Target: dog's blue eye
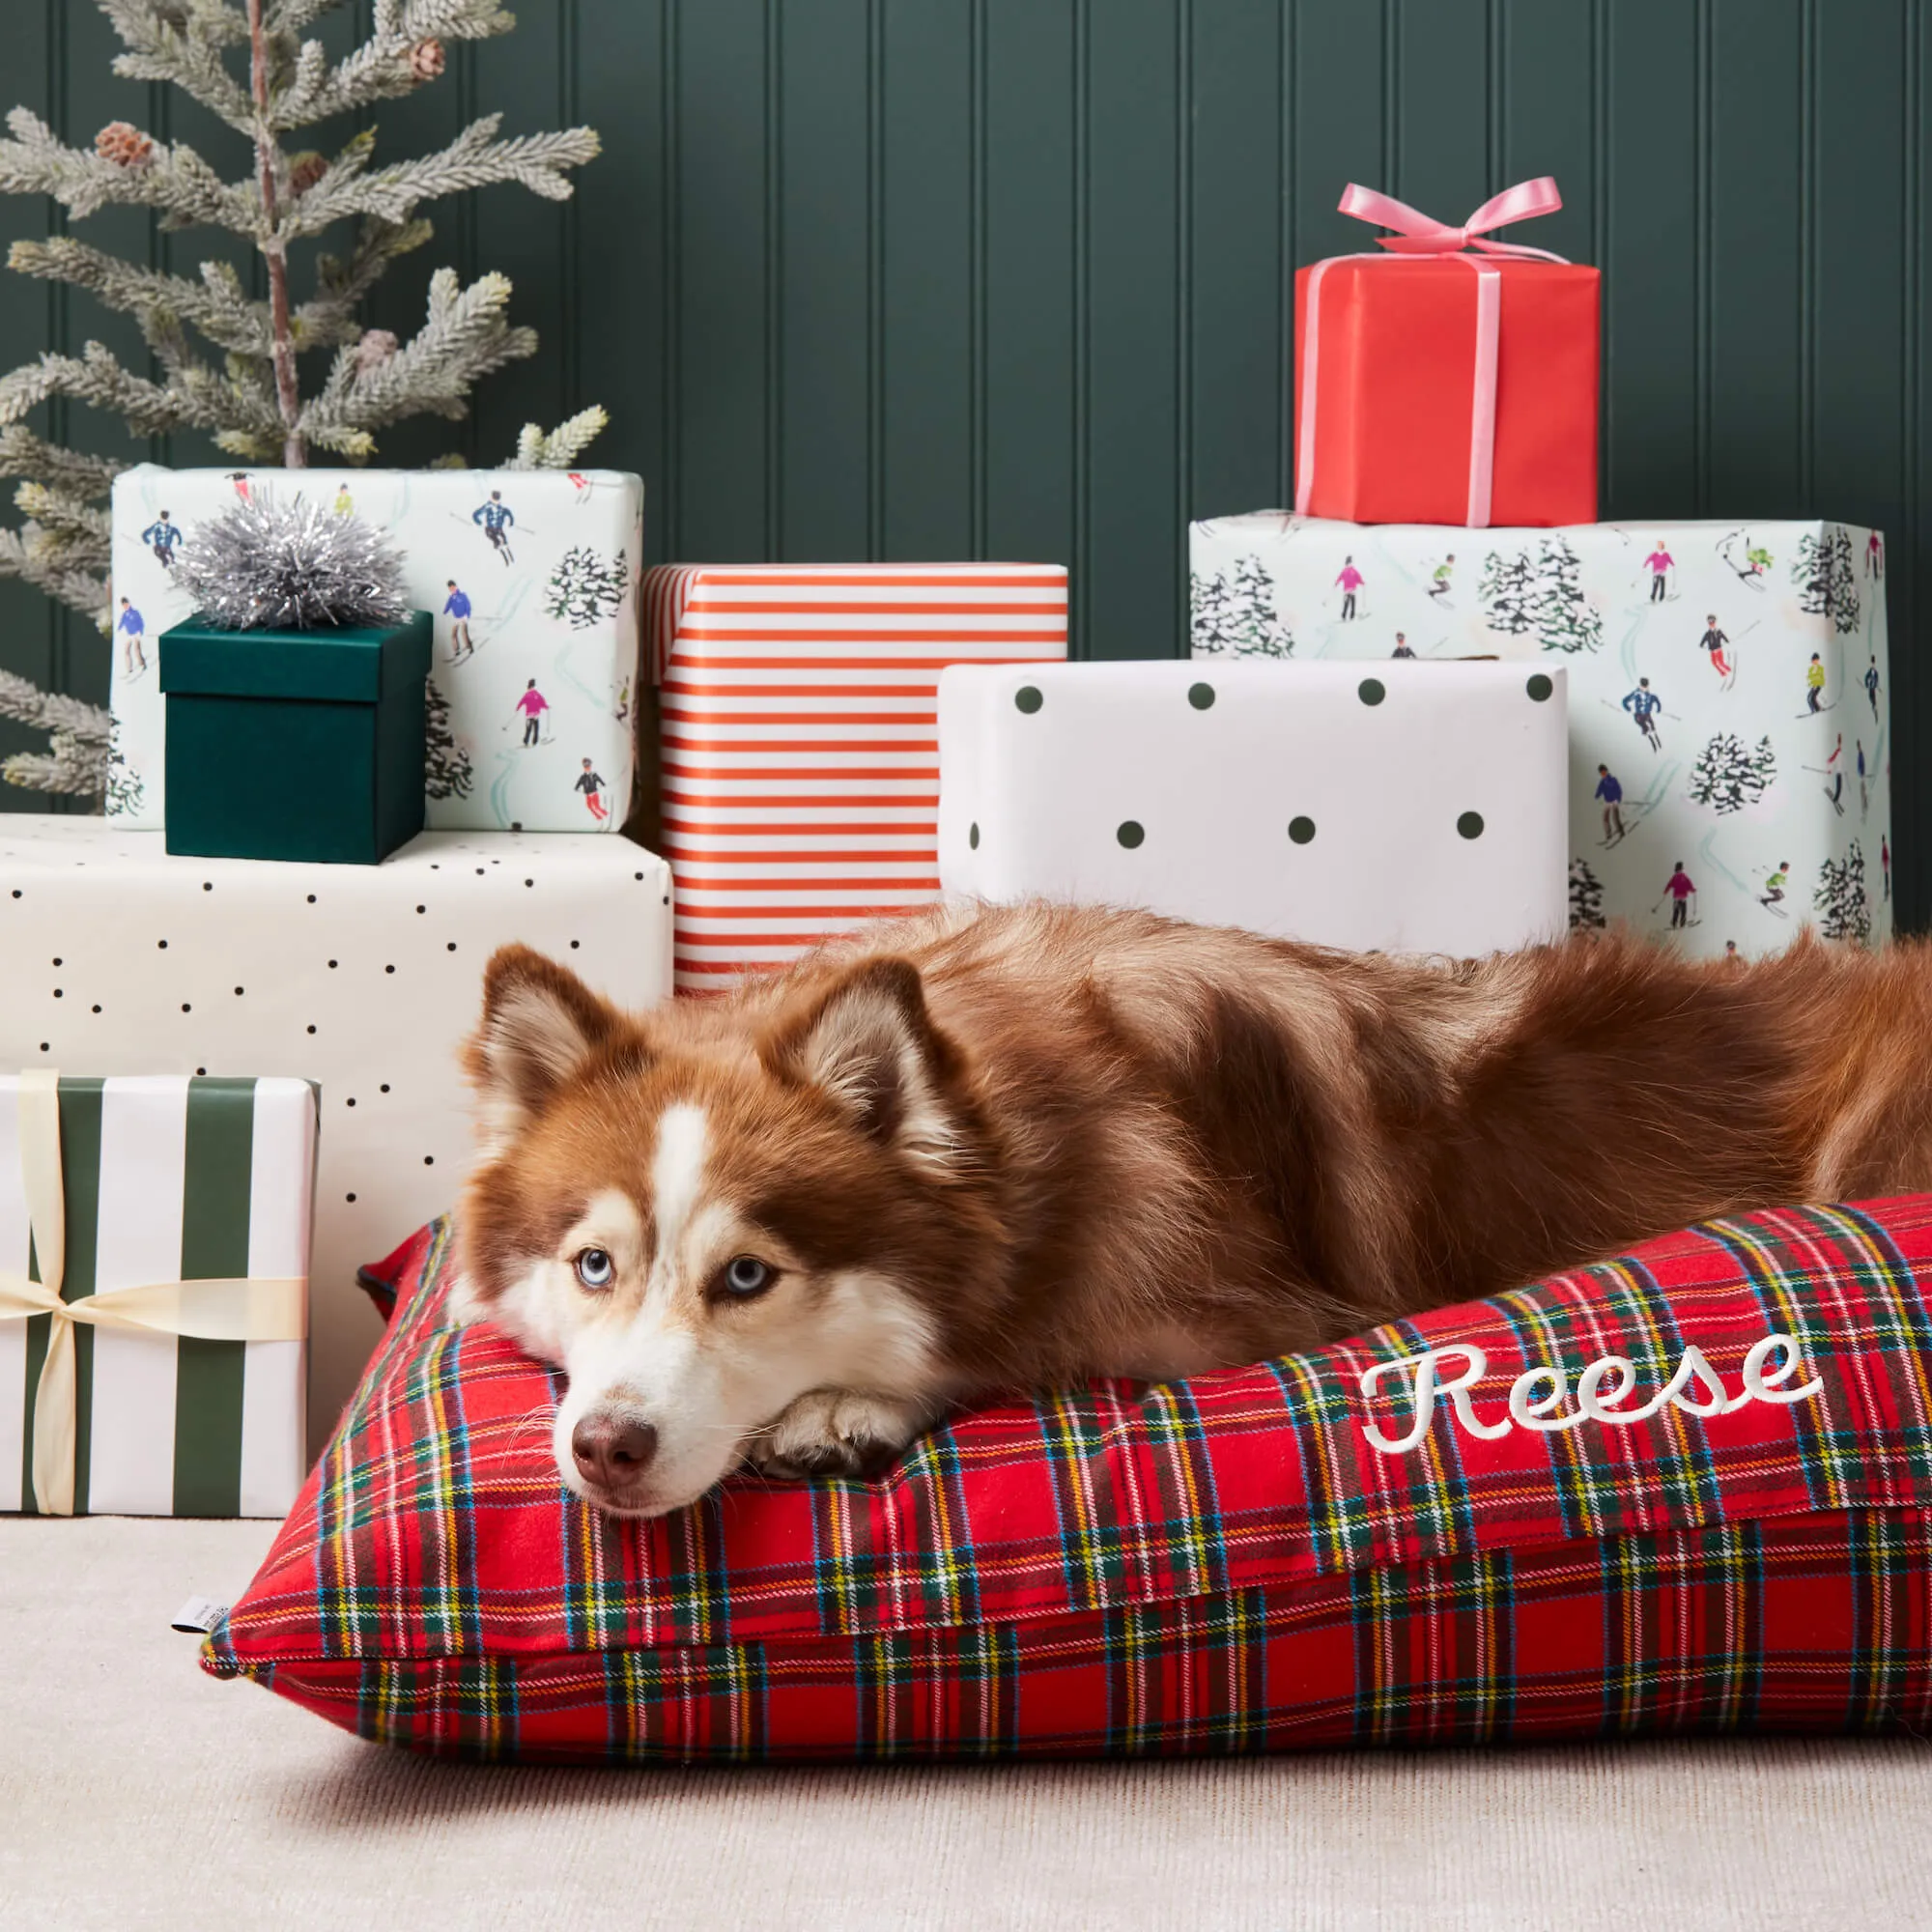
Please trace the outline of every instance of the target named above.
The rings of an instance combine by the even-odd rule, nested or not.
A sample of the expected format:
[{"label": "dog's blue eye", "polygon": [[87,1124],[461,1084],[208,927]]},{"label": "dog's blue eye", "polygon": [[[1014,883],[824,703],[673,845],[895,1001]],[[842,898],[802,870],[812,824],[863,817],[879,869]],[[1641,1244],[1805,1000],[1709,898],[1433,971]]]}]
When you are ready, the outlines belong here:
[{"label": "dog's blue eye", "polygon": [[752,1256],[739,1256],[729,1262],[724,1271],[723,1280],[727,1291],[734,1295],[748,1297],[761,1293],[773,1280],[773,1270],[761,1261]]},{"label": "dog's blue eye", "polygon": [[610,1288],[614,1276],[614,1264],[608,1252],[595,1248],[587,1248],[579,1253],[575,1260],[575,1269],[580,1280],[587,1289],[602,1290]]}]

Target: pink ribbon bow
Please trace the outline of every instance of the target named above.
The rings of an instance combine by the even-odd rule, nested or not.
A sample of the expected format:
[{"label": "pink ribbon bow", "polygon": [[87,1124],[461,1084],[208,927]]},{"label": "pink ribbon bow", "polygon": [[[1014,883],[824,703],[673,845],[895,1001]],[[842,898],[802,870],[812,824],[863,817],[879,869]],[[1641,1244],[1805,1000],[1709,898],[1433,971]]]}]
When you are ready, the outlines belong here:
[{"label": "pink ribbon bow", "polygon": [[1458,228],[1445,225],[1391,197],[1354,184],[1349,184],[1338,207],[1343,213],[1399,231],[1396,235],[1377,238],[1379,246],[1397,254],[1448,254],[1471,247],[1489,254],[1563,262],[1567,259],[1546,250],[1485,239],[1489,230],[1558,211],[1563,205],[1553,177],[1541,177],[1514,185],[1485,202]]},{"label": "pink ribbon bow", "polygon": [[1367,253],[1322,259],[1312,268],[1307,293],[1301,355],[1302,394],[1296,466],[1296,514],[1308,515],[1314,479],[1320,289],[1327,268],[1342,260],[1384,261],[1403,256],[1436,256],[1460,260],[1476,272],[1477,346],[1472,403],[1469,481],[1465,522],[1472,528],[1489,525],[1493,464],[1501,273],[1489,257],[1534,259],[1564,265],[1568,259],[1544,249],[1486,239],[1489,230],[1556,211],[1563,205],[1553,178],[1541,177],[1514,185],[1485,202],[1459,227],[1451,227],[1385,194],[1350,183],[1338,206],[1342,213],[1399,231],[1376,240],[1386,254]]}]

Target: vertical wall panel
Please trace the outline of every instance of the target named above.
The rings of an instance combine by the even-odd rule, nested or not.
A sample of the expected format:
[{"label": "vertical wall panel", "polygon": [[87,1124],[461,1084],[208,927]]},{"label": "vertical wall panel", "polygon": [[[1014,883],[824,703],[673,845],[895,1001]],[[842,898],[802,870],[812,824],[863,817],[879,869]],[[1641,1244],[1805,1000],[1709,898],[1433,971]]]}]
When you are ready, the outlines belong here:
[{"label": "vertical wall panel", "polygon": [[[613,418],[598,458],[644,473],[650,555],[821,558],[914,554],[1064,559],[1072,565],[1077,648],[1098,655],[1160,655],[1183,647],[1185,519],[1281,501],[1290,493],[1293,270],[1371,241],[1334,203],[1352,179],[1454,217],[1512,180],[1553,172],[1567,207],[1519,236],[1605,270],[1605,513],[1619,516],[1834,514],[1886,526],[1894,635],[1898,893],[1911,921],[1932,902],[1932,795],[1913,764],[1932,724],[1932,690],[1910,647],[1932,540],[1923,482],[1932,460],[1924,265],[1932,246],[1932,36],[1913,0],[524,0],[514,36],[453,52],[444,78],[371,114],[385,160],[442,145],[478,113],[501,112],[506,134],[587,121],[605,143],[568,208],[500,188],[428,206],[438,235],[378,290],[368,320],[411,333],[434,266],[512,275],[515,319],[539,328],[543,355],[484,384],[470,424],[420,420],[383,437],[384,461],[499,460],[520,425],[602,401]],[[71,0],[20,0],[7,90],[84,144],[112,117],[193,141],[231,175],[246,168],[242,142],[167,90],[114,78],[106,21]],[[0,582],[0,664],[98,695],[106,647],[33,593]],[[0,303],[0,369],[95,334],[145,361],[132,328],[82,297],[14,281]],[[89,240],[184,273],[233,244],[114,211],[76,227]],[[81,444],[142,455],[113,422],[55,412]],[[371,0],[355,0],[315,27],[337,52],[367,27]],[[6,237],[50,233],[48,210],[0,200]],[[184,435],[155,454],[207,461],[206,439]],[[327,152],[351,129],[303,136]]]},{"label": "vertical wall panel", "polygon": [[955,557],[970,550],[976,484],[974,375],[971,355],[977,292],[973,249],[975,215],[974,33],[979,8],[962,0],[938,8],[926,0],[883,0],[882,225],[879,456],[884,501],[881,554],[896,558]]},{"label": "vertical wall panel", "polygon": [[[1073,556],[1075,534],[1075,434],[1079,416],[1075,379],[1076,211],[1075,85],[1076,0],[983,0],[984,32],[982,364],[981,368],[983,535],[986,555],[1012,560],[1065,560]],[[1072,586],[1077,613],[1083,587]]]},{"label": "vertical wall panel", "polygon": [[782,323],[780,355],[779,527],[773,553],[777,557],[826,560],[863,559],[870,550],[871,314],[869,278],[872,211],[868,193],[875,130],[871,123],[868,52],[874,8],[867,0],[790,0],[781,9],[777,107],[780,176],[777,296]]}]

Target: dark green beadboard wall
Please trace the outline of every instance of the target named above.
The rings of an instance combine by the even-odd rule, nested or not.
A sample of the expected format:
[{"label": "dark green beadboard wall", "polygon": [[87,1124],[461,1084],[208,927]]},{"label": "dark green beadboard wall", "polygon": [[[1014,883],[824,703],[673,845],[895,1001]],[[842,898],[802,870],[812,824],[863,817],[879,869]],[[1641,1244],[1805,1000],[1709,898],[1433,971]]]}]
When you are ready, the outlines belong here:
[{"label": "dark green beadboard wall", "polygon": [[[390,152],[411,153],[494,109],[511,132],[586,120],[606,146],[564,209],[502,188],[434,208],[439,239],[382,292],[373,320],[410,327],[434,261],[508,271],[543,354],[489,382],[469,423],[413,425],[384,446],[384,460],[499,459],[520,424],[602,400],[614,418],[599,459],[644,474],[651,555],[723,559],[998,555],[1066,560],[1075,571],[1077,648],[1093,656],[1160,656],[1182,647],[1187,517],[1282,503],[1291,490],[1288,367],[1293,268],[1365,240],[1333,207],[1350,178],[1455,217],[1516,178],[1554,173],[1569,205],[1521,236],[1605,270],[1604,513],[1613,516],[1833,514],[1890,532],[1900,899],[1915,924],[1932,911],[1932,790],[1921,778],[1932,689],[1916,659],[1917,594],[1932,566],[1922,478],[1932,468],[1923,269],[1932,245],[1925,111],[1932,45],[1918,0],[523,0],[517,34],[457,54],[444,80],[375,117]],[[8,92],[82,142],[113,117],[194,140],[237,173],[241,161],[196,111],[108,73],[111,33],[85,0],[9,0]],[[0,585],[0,662],[94,697],[105,689],[105,647],[14,586]],[[0,298],[0,368],[50,343],[128,339],[84,298],[9,279]],[[123,211],[75,225],[77,233],[190,271],[202,248]],[[45,233],[42,208],[0,201],[0,234]],[[80,421],[75,436],[125,451],[126,437]],[[185,438],[159,460],[207,460]]]}]

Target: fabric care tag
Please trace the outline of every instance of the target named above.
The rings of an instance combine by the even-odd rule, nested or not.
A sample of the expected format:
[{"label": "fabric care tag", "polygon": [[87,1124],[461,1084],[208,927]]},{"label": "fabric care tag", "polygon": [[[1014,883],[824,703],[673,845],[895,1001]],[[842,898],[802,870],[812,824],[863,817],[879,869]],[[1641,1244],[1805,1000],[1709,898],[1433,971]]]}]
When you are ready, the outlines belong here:
[{"label": "fabric care tag", "polygon": [[171,1620],[171,1628],[182,1633],[203,1635],[210,1634],[227,1614],[229,1605],[215,1603],[201,1596],[190,1596]]}]

